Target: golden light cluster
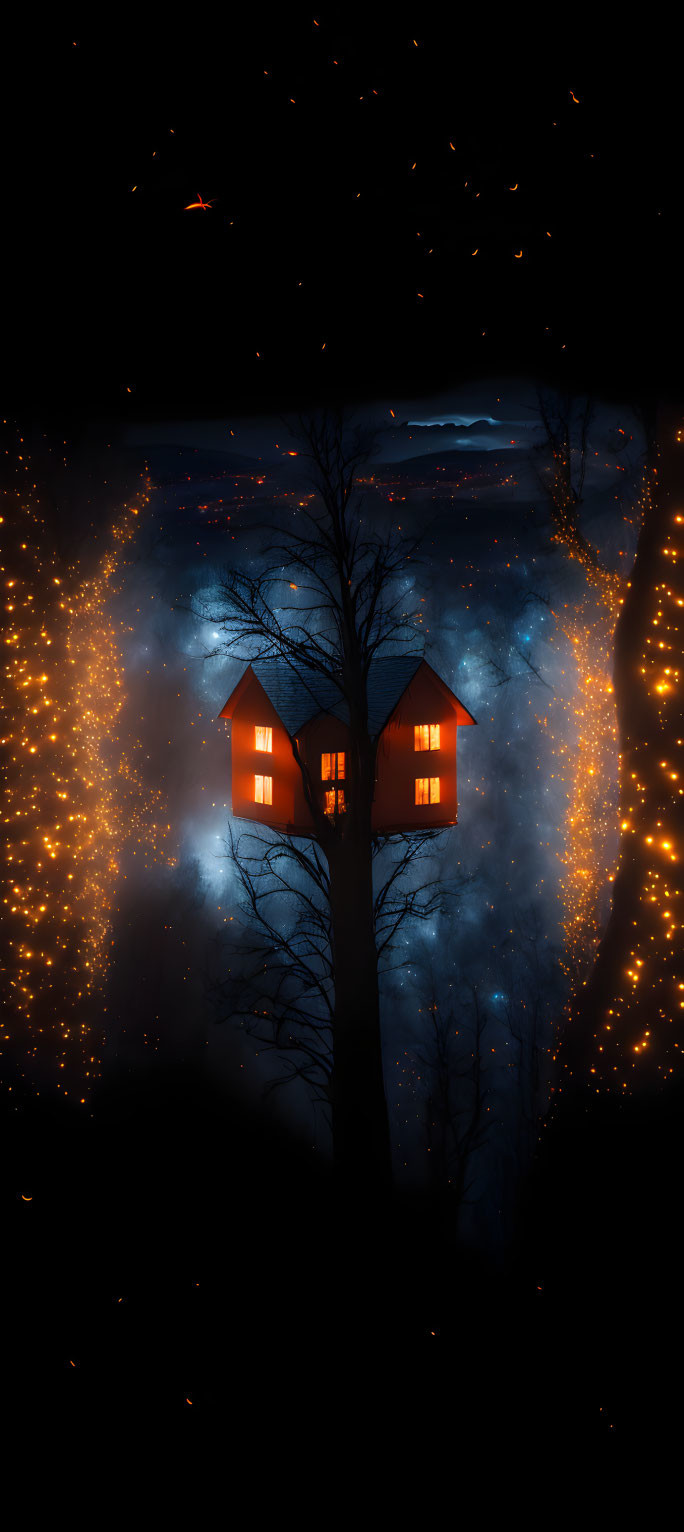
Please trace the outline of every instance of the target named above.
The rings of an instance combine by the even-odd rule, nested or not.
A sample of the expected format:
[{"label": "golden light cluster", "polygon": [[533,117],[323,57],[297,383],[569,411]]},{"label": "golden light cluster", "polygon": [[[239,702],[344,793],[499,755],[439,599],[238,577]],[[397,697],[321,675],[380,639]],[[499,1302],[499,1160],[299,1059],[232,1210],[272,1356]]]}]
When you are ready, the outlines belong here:
[{"label": "golden light cluster", "polygon": [[684,558],[684,513],[669,513],[670,528],[658,549],[655,581],[651,592],[652,606],[639,667],[652,715],[651,729],[636,743],[623,786],[622,857],[629,858],[636,879],[637,911],[621,982],[596,1037],[600,1059],[591,1072],[614,1089],[630,1091],[634,1069],[643,1059],[662,1081],[680,1072],[683,1047],[682,1030],[684,995],[682,853],[684,846],[680,832],[684,808],[684,746],[679,689],[684,638],[684,586],[677,567]]},{"label": "golden light cluster", "polygon": [[3,743],[6,763],[3,822],[3,923],[7,953],[1,1049],[33,1088],[56,1070],[59,1090],[82,1103],[99,1072],[101,1047],[105,1039],[101,985],[107,970],[122,853],[131,844],[155,855],[170,826],[161,823],[162,792],[146,788],[136,765],[137,743],[123,736],[124,691],[120,626],[110,614],[110,600],[120,587],[128,548],[136,534],[139,515],[150,497],[144,490],[118,514],[93,574],[76,564],[61,570],[56,555],[45,552],[46,528],[33,493],[5,492],[0,528],[1,572],[5,597]]},{"label": "golden light cluster", "polygon": [[564,870],[561,888],[563,911],[564,949],[563,966],[570,981],[571,1009],[597,953],[605,911],[605,889],[615,875],[616,814],[607,792],[617,752],[617,722],[614,688],[611,678],[614,635],[617,613],[612,604],[593,598],[556,614],[560,631],[569,643],[576,674],[575,692],[563,699],[563,726],[553,741],[554,752],[568,792],[563,828],[564,850],[560,857]]},{"label": "golden light cluster", "polygon": [[552,744],[567,791],[563,830],[564,850],[560,858],[565,870],[560,891],[563,906],[564,954],[563,965],[570,982],[569,1013],[572,1017],[577,998],[596,955],[603,923],[606,885],[615,877],[616,815],[608,800],[607,785],[615,774],[618,734],[614,686],[612,678],[615,629],[625,594],[621,575],[607,568],[580,531],[567,463],[561,451],[554,452],[551,490],[554,526],[553,539],[583,570],[589,587],[583,600],[553,615],[569,648],[575,675],[575,691],[561,699],[564,718]]},{"label": "golden light cluster", "polygon": [[[634,698],[634,712],[644,719],[643,738],[630,742],[629,760],[620,757],[612,675],[615,630],[627,585],[599,565],[598,558],[558,516],[556,540],[583,565],[595,599],[586,598],[560,626],[571,643],[577,669],[576,696],[565,703],[573,726],[554,747],[567,767],[568,805],[565,823],[564,886],[566,971],[571,981],[567,1011],[570,1022],[577,1016],[607,915],[601,895],[620,873],[628,880],[628,913],[624,917],[624,970],[599,1014],[589,1075],[592,1088],[631,1092],[646,1057],[661,1081],[675,1074],[684,1047],[674,1027],[684,1012],[684,959],[680,948],[684,921],[681,860],[684,844],[675,827],[682,824],[684,805],[684,742],[679,695],[684,637],[684,585],[678,572],[684,557],[684,512],[668,513],[669,525],[655,559],[656,572],[639,667],[643,694]],[[639,517],[654,525],[653,473],[644,476]],[[605,793],[617,759],[620,769],[620,808],[617,823]],[[611,866],[611,850],[619,833],[619,851]]]}]

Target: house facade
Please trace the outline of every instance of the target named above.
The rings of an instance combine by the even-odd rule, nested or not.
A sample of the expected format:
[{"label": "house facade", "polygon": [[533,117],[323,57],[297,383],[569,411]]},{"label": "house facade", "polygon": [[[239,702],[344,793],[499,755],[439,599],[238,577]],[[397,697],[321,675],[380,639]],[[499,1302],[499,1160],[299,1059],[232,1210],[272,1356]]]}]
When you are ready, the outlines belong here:
[{"label": "house facade", "polygon": [[[335,682],[310,671],[296,673],[280,661],[262,660],[249,665],[218,716],[230,720],[232,811],[235,817],[261,822],[291,834],[311,835],[314,826],[305,797],[300,770],[293,752],[293,740],[308,768],[324,811],[334,816],[345,814],[349,799],[349,730],[344,701]],[[448,826],[457,823],[457,727],[476,723],[466,708],[421,655],[378,658],[372,663],[368,679],[369,731],[377,746],[372,826],[378,834]]]}]

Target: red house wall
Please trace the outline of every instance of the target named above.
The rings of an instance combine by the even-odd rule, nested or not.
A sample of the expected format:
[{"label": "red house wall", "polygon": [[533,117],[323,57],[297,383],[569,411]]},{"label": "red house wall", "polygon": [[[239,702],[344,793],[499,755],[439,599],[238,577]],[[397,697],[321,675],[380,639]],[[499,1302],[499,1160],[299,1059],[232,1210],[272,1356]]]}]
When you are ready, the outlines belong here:
[{"label": "red house wall", "polygon": [[[457,823],[457,782],[456,763],[457,717],[454,705],[426,667],[421,667],[406,690],[379,740],[376,767],[376,787],[372,819],[373,829],[384,831],[419,828],[435,828]],[[440,750],[415,751],[414,725],[426,723],[440,724]],[[415,805],[415,781],[416,777],[440,777],[440,803]]]},{"label": "red house wall", "polygon": [[[290,739],[266,693],[255,677],[251,677],[234,708],[231,732],[231,789],[232,811],[235,816],[283,828],[293,823],[296,790],[301,791],[300,772],[294,759]],[[254,802],[254,777],[257,773],[271,776],[273,780],[273,805]],[[255,729],[256,725],[271,726],[273,753],[255,750]]]}]

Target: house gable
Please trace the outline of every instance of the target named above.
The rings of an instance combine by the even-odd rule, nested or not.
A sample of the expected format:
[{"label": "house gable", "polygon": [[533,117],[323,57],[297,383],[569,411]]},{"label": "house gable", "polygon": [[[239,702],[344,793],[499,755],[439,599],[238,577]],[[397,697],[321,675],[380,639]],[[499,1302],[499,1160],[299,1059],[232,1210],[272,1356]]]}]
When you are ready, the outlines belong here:
[{"label": "house gable", "polygon": [[[439,828],[457,823],[457,729],[460,723],[474,724],[475,720],[427,662],[422,660],[391,714],[379,739],[376,766],[376,785],[372,821],[374,830],[388,832],[419,828]],[[427,736],[428,749],[416,749],[416,727],[433,725]],[[431,748],[436,724],[439,728],[439,748]]]},{"label": "house gable", "polygon": [[[264,822],[278,829],[293,825],[296,793],[301,790],[300,773],[293,755],[291,740],[272,702],[252,669],[248,668],[219,716],[231,719],[231,804],[233,814],[237,817]],[[257,747],[256,729],[270,729],[270,751]],[[259,784],[257,778],[266,779]]]},{"label": "house gable", "polygon": [[254,678],[254,672],[251,665],[248,665],[218,716],[230,720],[233,718],[234,711],[246,689]]}]

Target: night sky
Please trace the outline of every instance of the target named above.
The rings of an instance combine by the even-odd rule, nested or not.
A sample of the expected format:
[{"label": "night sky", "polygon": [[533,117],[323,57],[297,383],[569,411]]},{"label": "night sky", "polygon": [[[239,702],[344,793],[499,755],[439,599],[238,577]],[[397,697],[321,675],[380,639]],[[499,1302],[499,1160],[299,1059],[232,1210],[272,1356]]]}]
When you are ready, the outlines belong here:
[{"label": "night sky", "polygon": [[[421,535],[421,560],[405,579],[423,614],[415,642],[478,721],[459,735],[459,825],[435,842],[433,872],[454,885],[446,913],[411,931],[404,966],[382,976],[385,1066],[396,1182],[412,1211],[384,1258],[413,1272],[392,1295],[379,1275],[339,1325],[326,1312],[321,1289],[297,1300],[315,1331],[368,1344],[372,1310],[386,1361],[402,1323],[404,1351],[421,1355],[427,1338],[459,1343],[446,1278],[429,1275],[420,1256],[420,1196],[429,1181],[423,1019],[435,990],[469,1022],[473,989],[486,1015],[491,1128],[477,1154],[459,1230],[468,1277],[502,1302],[486,1344],[490,1364],[509,1354],[506,1314],[519,1302],[540,1360],[545,1343],[534,1306],[544,1288],[537,1226],[516,1277],[506,1276],[521,1226],[520,1123],[514,1051],[533,1009],[545,1060],[538,1099],[551,1106],[555,1031],[570,989],[568,930],[575,896],[564,874],[578,702],[573,632],[586,595],[581,574],[554,543],[540,472],[539,387],[595,397],[583,526],[614,569],[629,572],[637,540],[636,483],[645,445],[637,406],[677,397],[681,315],[678,297],[678,97],[663,38],[603,39],[595,22],[535,31],[529,19],[442,22],[435,11],[285,8],[213,27],[129,26],[118,14],[82,30],[53,20],[37,38],[18,27],[5,38],[17,90],[7,107],[3,444],[9,537],[18,503],[29,507],[29,646],[49,629],[63,662],[58,703],[67,722],[88,717],[71,770],[101,769],[110,795],[100,810],[117,870],[102,875],[90,850],[78,917],[90,908],[67,991],[73,1030],[65,1044],[14,1021],[2,1055],[5,1214],[18,1252],[7,1294],[18,1315],[36,1314],[29,1382],[19,1366],[18,1388],[30,1414],[37,1374],[47,1377],[46,1408],[61,1408],[74,1379],[74,1409],[126,1396],[130,1376],[167,1415],[215,1406],[222,1390],[206,1357],[228,1314],[261,1326],[270,1296],[266,1268],[288,1251],[300,1282],[310,1259],[329,1143],[326,1125],[300,1085],[264,1094],[280,1066],[225,1014],[220,982],[247,940],[227,851],[228,743],[218,714],[244,666],[216,648],[214,627],[199,615],[226,567],[260,568],[269,518],[287,517],[308,487],[289,435],[298,411],[338,403],[378,432],[375,454],[363,473],[364,515]],[[605,745],[595,856],[608,869],[617,855],[617,757]],[[619,1389],[598,1366],[581,1404],[581,1429],[602,1442],[613,1425]],[[258,1405],[278,1324],[270,1313],[256,1369],[241,1342],[238,1392]],[[67,1251],[53,1295],[45,1299],[37,1273],[56,1242]],[[10,775],[11,809],[26,812],[31,764]],[[67,688],[70,660],[91,677],[77,696]],[[339,1259],[335,1236],[321,1213],[321,1249]],[[580,1383],[567,1358],[563,1409]],[[150,1325],[154,1336],[141,1371],[137,1347]],[[290,1328],[281,1366],[299,1365]],[[465,1367],[484,1389],[473,1343]],[[173,1358],[164,1338],[176,1325],[183,1338]],[[100,978],[84,988],[86,948]],[[608,882],[595,913],[600,927],[608,915]],[[497,1408],[504,1431],[513,1388]]]},{"label": "night sky", "polygon": [[[9,253],[3,365],[13,401],[62,416],[185,416],[318,401],[327,393],[366,397],[389,391],[410,395],[505,370],[572,378],[577,385],[643,391],[656,365],[660,388],[676,384],[678,168],[678,90],[666,38],[653,30],[636,47],[593,14],[585,29],[546,18],[541,36],[514,16],[497,24],[422,11],[422,19],[401,8],[358,16],[346,6],[315,14],[292,6],[280,14],[235,15],[217,37],[207,22],[182,31],[137,22],[133,31],[113,17],[74,34],[49,22],[38,38],[9,30],[5,43],[15,67],[16,97],[5,96]],[[200,197],[212,208],[183,211]]]},{"label": "night sky", "polygon": [[[535,929],[549,1024],[564,989],[558,968],[563,912],[561,884],[567,770],[553,748],[572,739],[575,674],[569,643],[559,636],[555,615],[578,589],[550,540],[547,517],[534,476],[534,394],[522,384],[505,392],[493,382],[484,421],[463,425],[456,400],[454,428],[408,423],[441,417],[444,399],[399,409],[408,424],[397,430],[381,404],[374,411],[381,433],[364,500],[377,525],[398,505],[403,529],[424,532],[423,562],[404,582],[426,613],[416,635],[434,666],[478,719],[478,728],[459,734],[459,828],[437,843],[434,866],[464,884],[453,910],[411,934],[412,965],[385,979],[386,1003],[394,1019],[386,1050],[386,1069],[394,1084],[396,1172],[411,1179],[425,1175],[419,1090],[411,1055],[431,986],[483,985],[502,1067],[495,1084],[505,1099],[508,1039],[502,1021],[508,1003],[521,1006],[531,982],[526,937]],[[148,453],[155,489],[145,551],[130,570],[121,609],[134,628],[123,649],[132,717],[140,716],[148,786],[164,782],[177,866],[127,873],[114,982],[123,988],[118,1054],[148,1046],[188,1051],[187,1010],[177,985],[191,986],[199,1047],[216,1005],[210,986],[221,965],[214,943],[240,916],[235,878],[225,853],[229,747],[218,714],[244,667],[229,656],[203,657],[218,645],[216,628],[187,609],[211,596],[224,564],[258,566],[267,506],[285,507],[307,488],[276,421],[256,426],[237,420],[227,428],[214,422],[168,426],[163,434],[182,443],[141,447],[155,437],[153,427],[132,429],[129,439]],[[228,1026],[208,1026],[208,1050],[218,1072],[240,1070],[249,1094],[279,1072],[272,1055],[255,1062],[255,1045]],[[605,451],[589,476],[587,501],[595,537],[609,549],[615,536],[616,495],[629,512],[614,453]],[[309,1103],[281,1097],[278,1109],[325,1152],[327,1133]],[[595,439],[603,447],[621,418],[605,406],[597,419]],[[624,560],[633,552],[634,532],[620,519]],[[130,973],[139,966],[143,978],[131,1007]],[[605,797],[615,796],[616,766],[610,761]],[[143,954],[155,952],[153,972]]]}]

